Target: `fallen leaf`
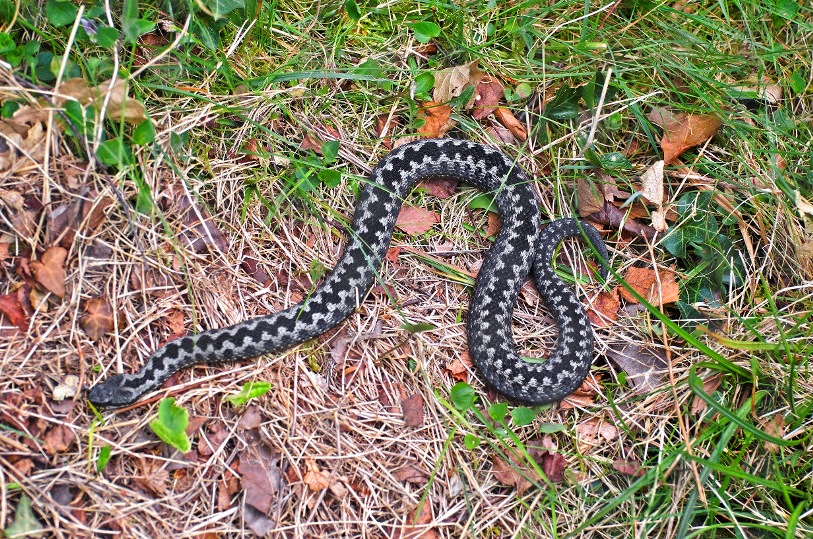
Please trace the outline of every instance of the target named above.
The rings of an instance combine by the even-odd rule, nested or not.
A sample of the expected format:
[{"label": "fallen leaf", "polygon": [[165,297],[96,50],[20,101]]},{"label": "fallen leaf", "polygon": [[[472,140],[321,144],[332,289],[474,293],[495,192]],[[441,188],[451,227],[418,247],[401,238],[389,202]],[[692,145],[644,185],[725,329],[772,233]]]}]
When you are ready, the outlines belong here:
[{"label": "fallen leaf", "polygon": [[421,208],[409,205],[403,205],[396,221],[396,227],[402,231],[410,235],[417,235],[422,234],[430,230],[432,226],[440,221],[440,217],[434,212]]},{"label": "fallen leaf", "polygon": [[579,177],[577,181],[578,211],[580,216],[585,217],[589,216],[603,209],[605,200],[602,192],[598,189],[593,181],[586,177]]},{"label": "fallen leaf", "polygon": [[[785,433],[785,427],[786,423],[784,417],[779,413],[777,413],[771,418],[761,421],[762,430],[767,434],[776,438],[783,438]],[[778,454],[781,449],[776,443],[768,441],[764,441],[763,444],[766,450],[774,454]]]},{"label": "fallen leaf", "polygon": [[[711,395],[719,388],[725,375],[722,373],[716,373],[703,379],[702,388],[706,394]],[[707,408],[707,404],[703,399],[696,395],[695,394],[690,407],[690,413],[697,415],[702,412]]]},{"label": "fallen leaf", "polygon": [[218,482],[217,487],[217,506],[219,511],[226,511],[231,505],[231,498],[239,491],[239,483],[236,477],[232,473],[230,469],[225,468],[222,476]]},{"label": "fallen leaf", "polygon": [[564,479],[564,471],[566,467],[566,460],[562,454],[555,451],[554,453],[546,455],[542,458],[541,467],[543,471],[550,481],[554,483],[561,483]]},{"label": "fallen leaf", "polygon": [[269,514],[282,484],[282,480],[279,462],[279,455],[271,453],[266,447],[253,445],[249,447],[240,454],[237,470],[241,477],[241,486],[245,494],[245,502],[263,514]]},{"label": "fallen leaf", "polygon": [[522,496],[533,484],[524,476],[529,474],[530,470],[523,465],[521,473],[517,463],[518,458],[512,454],[510,457],[512,462],[510,463],[501,457],[496,455],[492,457],[492,472],[499,483],[503,485],[515,487],[519,496]]},{"label": "fallen leaf", "polygon": [[613,468],[623,474],[633,477],[640,477],[644,475],[645,471],[640,462],[636,461],[618,459],[613,462]]},{"label": "fallen leaf", "polygon": [[330,476],[325,474],[320,471],[316,463],[315,459],[307,459],[306,462],[307,471],[303,476],[303,483],[312,491],[317,492],[326,489],[330,484]]},{"label": "fallen leaf", "polygon": [[425,121],[418,129],[418,133],[424,138],[438,138],[443,136],[456,124],[450,118],[451,110],[450,106],[441,104],[434,102],[427,102],[420,108],[418,116]]},{"label": "fallen leaf", "polygon": [[525,141],[527,138],[527,132],[524,124],[517,119],[510,110],[504,107],[497,107],[494,111],[494,115],[498,122],[511,132],[515,138],[521,141]]},{"label": "fallen leaf", "polygon": [[666,220],[665,211],[663,207],[664,193],[664,161],[659,160],[644,172],[641,177],[642,189],[642,196],[657,207],[652,213],[651,220],[653,228],[660,232],[665,232],[668,227]]},{"label": "fallen leaf", "polygon": [[488,212],[487,219],[488,223],[487,225],[486,234],[485,234],[487,238],[495,237],[500,230],[501,226],[501,219],[498,213],[492,212]]},{"label": "fallen leaf", "polygon": [[660,387],[663,382],[663,375],[668,371],[668,361],[666,355],[662,351],[640,346],[636,344],[631,343],[624,346],[620,351],[610,347],[605,354],[621,369],[627,374],[627,380],[637,394],[648,394]]},{"label": "fallen leaf", "polygon": [[420,185],[421,189],[432,195],[441,199],[446,199],[452,196],[455,192],[459,183],[459,179],[455,178],[434,178],[423,182]]},{"label": "fallen leaf", "polygon": [[597,448],[602,440],[606,442],[614,440],[618,437],[618,431],[616,427],[603,418],[599,417],[594,417],[575,426],[575,431],[578,436],[579,446],[579,452],[586,454]]},{"label": "fallen leaf", "polygon": [[423,396],[419,393],[415,393],[410,396],[401,402],[403,418],[406,426],[413,427],[419,427],[423,425],[424,419]]},{"label": "fallen leaf", "polygon": [[141,457],[138,461],[139,474],[132,477],[140,486],[158,496],[162,496],[166,494],[170,477],[164,462],[156,459],[148,459]]},{"label": "fallen leaf", "polygon": [[72,445],[76,438],[72,430],[66,424],[57,424],[48,430],[43,437],[43,447],[48,454],[53,456],[58,453],[63,453]]},{"label": "fallen leaf", "polygon": [[307,132],[300,143],[300,148],[305,151],[310,150],[314,151],[316,153],[321,155],[322,151],[322,142],[317,136],[310,132]]},{"label": "fallen leaf", "polygon": [[6,316],[12,324],[24,332],[28,331],[29,325],[29,320],[18,297],[14,292],[10,294],[0,295],[0,312]]},{"label": "fallen leaf", "polygon": [[67,375],[61,383],[57,384],[53,390],[52,397],[55,402],[60,402],[68,398],[74,397],[77,393],[79,382],[79,378],[75,375]]},{"label": "fallen leaf", "polygon": [[472,113],[473,120],[481,120],[492,114],[504,95],[504,86],[496,79],[491,78],[481,81],[475,88],[474,101],[474,109]]},{"label": "fallen leaf", "polygon": [[381,140],[383,145],[389,150],[393,149],[393,142],[390,136],[398,125],[397,117],[386,113],[383,113],[378,115],[376,119],[377,125],[377,135]]},{"label": "fallen leaf", "polygon": [[93,340],[97,341],[114,330],[115,326],[113,310],[106,298],[101,297],[87,299],[84,303],[85,312],[82,316],[79,323],[84,332]]},{"label": "fallen leaf", "polygon": [[[679,298],[679,289],[675,272],[669,270],[661,269],[657,272],[650,268],[630,267],[624,278],[627,283],[650,303],[656,307],[676,302]],[[625,288],[619,286],[619,292],[625,300],[631,303],[638,303],[637,299]]]},{"label": "fallen leaf", "polygon": [[619,287],[615,287],[610,292],[602,291],[588,304],[587,313],[588,317],[593,325],[600,327],[605,327],[616,321],[620,307],[620,300],[618,292]]},{"label": "fallen leaf", "polygon": [[111,88],[110,81],[106,81],[96,86],[89,86],[83,78],[72,78],[62,82],[59,88],[59,93],[56,97],[55,101],[59,106],[68,99],[78,100],[83,106],[91,105],[100,112],[106,103],[105,117],[115,122],[123,121],[131,125],[138,125],[147,118],[145,106],[136,99],[127,96],[127,79],[119,79],[115,81]]},{"label": "fallen leaf", "polygon": [[452,98],[460,96],[467,87],[478,85],[485,75],[478,67],[479,59],[464,65],[459,66],[455,66],[442,70],[435,74],[435,85],[432,97],[433,101],[441,103],[450,101]]},{"label": "fallen leaf", "polygon": [[67,256],[67,250],[58,246],[53,246],[46,250],[40,260],[31,261],[30,265],[36,281],[48,290],[60,298],[64,297],[66,292],[65,285],[66,273],[63,265]]},{"label": "fallen leaf", "polygon": [[277,527],[275,521],[270,518],[260,511],[256,509],[251,505],[247,503],[244,507],[244,512],[243,517],[246,524],[254,533],[256,537],[265,537]]},{"label": "fallen leaf", "polygon": [[425,484],[430,475],[427,471],[421,468],[416,463],[411,463],[395,470],[392,473],[394,478],[399,481],[417,484]]},{"label": "fallen leaf", "polygon": [[181,216],[183,227],[178,236],[186,247],[195,252],[204,252],[212,247],[225,254],[229,248],[229,240],[217,227],[208,211],[201,207],[181,185],[170,185],[159,201],[161,209],[167,213]]},{"label": "fallen leaf", "polygon": [[718,116],[710,114],[690,114],[682,113],[674,115],[661,109],[653,109],[649,115],[649,119],[664,129],[664,133],[660,143],[664,153],[664,164],[670,163],[688,149],[703,143],[713,136],[722,123]]},{"label": "fallen leaf", "polygon": [[426,526],[433,521],[433,514],[431,505],[428,497],[412,509],[407,516],[403,527],[393,529],[392,539],[436,539],[438,536],[434,529]]},{"label": "fallen leaf", "polygon": [[468,381],[468,376],[473,364],[469,352],[466,350],[462,350],[459,357],[455,357],[453,360],[446,364],[445,368],[454,379],[461,381]]}]

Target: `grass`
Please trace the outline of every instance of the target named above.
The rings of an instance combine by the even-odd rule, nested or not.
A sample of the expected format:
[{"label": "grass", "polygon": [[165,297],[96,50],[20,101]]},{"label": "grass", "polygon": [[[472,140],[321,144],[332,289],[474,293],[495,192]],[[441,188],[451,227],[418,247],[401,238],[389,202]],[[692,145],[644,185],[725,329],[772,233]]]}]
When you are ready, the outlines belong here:
[{"label": "grass", "polygon": [[[79,132],[66,128],[60,116],[45,117],[45,144],[28,147],[4,127],[2,141],[19,148],[14,166],[0,158],[0,246],[8,244],[0,275],[0,296],[24,297],[26,331],[1,318],[0,445],[0,523],[6,532],[57,537],[238,537],[265,532],[271,537],[516,537],[801,538],[813,536],[811,326],[813,307],[810,211],[803,202],[813,199],[811,93],[813,10],[793,1],[688,3],[468,2],[312,3],[285,0],[246,4],[129,2],[109,13],[103,5],[49,1],[44,8],[0,1],[0,58],[14,65],[14,78],[2,69],[2,117],[44,106],[56,83],[80,76],[91,86],[131,74],[129,95],[144,105],[155,133],[110,116],[103,121],[93,107],[64,106]],[[395,233],[401,256],[384,264],[380,283],[347,322],[314,341],[262,361],[182,371],[167,390],[125,411],[95,415],[80,394],[61,403],[53,398],[70,374],[87,386],[116,372],[133,372],[167,339],[277,311],[302,299],[339,256],[358,187],[387,149],[380,123],[394,139],[416,135],[429,91],[413,95],[418,77],[475,60],[512,93],[530,87],[536,100],[510,96],[502,101],[530,129],[528,139],[499,145],[537,180],[544,220],[576,214],[584,202],[575,195],[578,181],[632,195],[641,192],[640,175],[661,157],[661,130],[647,118],[653,108],[718,116],[724,123],[713,137],[666,166],[665,195],[672,230],[704,241],[683,241],[681,254],[603,224],[613,261],[608,289],[620,285],[632,297],[595,329],[597,357],[583,395],[566,404],[530,409],[503,404],[470,366],[459,386],[446,367],[463,354],[470,279],[488,245],[486,212],[468,207],[475,193],[464,189],[443,200],[415,191],[408,202],[436,211],[441,222],[424,234]],[[544,356],[556,335],[533,290],[525,290],[517,307],[513,327],[522,355]],[[179,453],[157,439],[148,427],[164,395],[189,412],[191,453]],[[649,305],[625,279],[630,268],[672,269],[678,274],[679,302]],[[628,372],[606,357],[632,345],[665,362],[656,387],[639,390]],[[601,285],[588,277],[580,243],[565,243],[556,268],[596,310]],[[64,299],[49,295],[27,267],[57,243],[67,249]],[[478,122],[457,102],[451,136],[494,143],[494,116]],[[99,339],[88,336],[86,300],[101,297],[113,308],[99,318],[110,327]],[[120,38],[106,45],[76,22],[77,11],[100,26],[112,20]],[[270,382],[272,390],[239,406],[226,402],[250,382]],[[82,201],[103,215],[97,222],[80,213],[72,228],[54,217]],[[418,393],[422,419],[407,427],[402,404]],[[781,98],[770,104],[758,93],[771,83],[781,87]],[[416,41],[415,23],[421,31],[438,29],[430,45]],[[321,141],[339,140],[337,156],[323,155]],[[108,172],[87,155],[102,145]],[[321,151],[300,148],[307,134]],[[619,151],[630,164],[611,167]]]}]

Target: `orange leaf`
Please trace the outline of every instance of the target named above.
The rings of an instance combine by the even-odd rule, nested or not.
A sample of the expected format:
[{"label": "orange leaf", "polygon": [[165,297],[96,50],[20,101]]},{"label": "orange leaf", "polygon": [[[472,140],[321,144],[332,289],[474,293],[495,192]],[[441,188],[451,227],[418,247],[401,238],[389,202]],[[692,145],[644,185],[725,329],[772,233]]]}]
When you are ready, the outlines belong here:
[{"label": "orange leaf", "polygon": [[420,110],[419,116],[425,120],[425,124],[418,128],[418,133],[425,138],[436,138],[441,137],[454,126],[454,122],[450,120],[451,106],[441,104],[434,102],[426,102]]},{"label": "orange leaf", "polygon": [[85,303],[85,312],[80,321],[80,326],[88,335],[92,340],[96,341],[100,339],[105,335],[113,331],[115,326],[114,321],[113,311],[110,305],[104,297],[89,298]]},{"label": "orange leaf", "polygon": [[27,331],[29,327],[29,323],[22,305],[15,293],[10,294],[0,295],[0,313],[1,313],[8,317],[9,321],[18,328],[23,331]]},{"label": "orange leaf", "polygon": [[[675,273],[669,270],[661,270],[657,273],[650,268],[630,267],[625,277],[626,282],[650,303],[657,306],[676,302],[679,298],[679,288],[676,279]],[[618,288],[623,298],[632,303],[637,303],[637,299],[624,288]]]},{"label": "orange leaf", "polygon": [[664,161],[667,165],[688,149],[703,143],[714,135],[722,122],[716,115],[706,114],[679,114],[671,118],[666,119],[663,126],[664,132],[661,142],[661,146],[664,152]]},{"label": "orange leaf", "polygon": [[39,283],[49,291],[61,298],[65,296],[65,282],[66,274],[63,265],[67,256],[67,250],[61,247],[55,246],[49,248],[43,255],[41,260],[32,261],[30,265],[35,278]]}]

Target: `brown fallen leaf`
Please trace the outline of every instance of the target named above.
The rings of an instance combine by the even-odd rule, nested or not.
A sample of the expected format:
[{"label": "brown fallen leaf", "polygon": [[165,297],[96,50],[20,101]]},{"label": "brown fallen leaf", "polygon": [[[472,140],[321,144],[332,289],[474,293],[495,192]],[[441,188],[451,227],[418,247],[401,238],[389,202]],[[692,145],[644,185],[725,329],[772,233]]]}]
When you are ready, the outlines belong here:
[{"label": "brown fallen leaf", "polygon": [[660,232],[665,232],[668,227],[666,220],[665,210],[663,206],[664,196],[664,161],[660,160],[655,163],[641,175],[642,193],[643,197],[653,204],[657,206],[652,213],[651,219],[653,228]]},{"label": "brown fallen leaf", "polygon": [[[725,376],[723,373],[716,373],[714,374],[703,378],[702,387],[703,390],[706,394],[711,395],[719,388]],[[703,399],[696,395],[695,394],[690,407],[690,413],[694,414],[698,414],[706,410],[707,404]]]},{"label": "brown fallen leaf", "polygon": [[8,318],[9,322],[24,332],[28,330],[29,326],[29,321],[24,309],[16,293],[12,293],[10,294],[0,295],[0,312]]},{"label": "brown fallen leaf", "polygon": [[64,297],[66,292],[65,285],[66,275],[64,265],[67,255],[67,250],[62,247],[54,246],[46,250],[40,260],[31,261],[30,266],[36,280],[40,284],[46,289],[60,298]]},{"label": "brown fallen leaf", "polygon": [[123,79],[116,80],[111,87],[110,81],[106,81],[96,86],[89,86],[83,78],[72,78],[62,82],[55,100],[56,104],[62,104],[68,99],[75,99],[85,106],[91,105],[97,110],[101,111],[102,107],[106,104],[105,117],[111,121],[118,122],[122,120],[131,125],[137,125],[147,118],[145,106],[136,99],[127,96],[127,81]]},{"label": "brown fallen leaf", "polygon": [[[776,413],[773,417],[760,421],[762,429],[765,433],[776,438],[782,438],[785,433],[786,422],[781,413]],[[766,450],[774,454],[777,454],[782,450],[776,443],[768,441],[764,441],[763,444]]]},{"label": "brown fallen leaf", "polygon": [[397,469],[392,472],[394,478],[399,481],[417,484],[425,484],[430,475],[427,471],[423,469],[413,462]]},{"label": "brown fallen leaf", "polygon": [[419,427],[423,425],[424,421],[424,415],[423,398],[420,393],[415,393],[401,401],[403,418],[406,426],[413,427]]},{"label": "brown fallen leaf", "polygon": [[454,379],[461,381],[468,381],[468,375],[473,365],[469,352],[467,350],[463,350],[460,354],[460,356],[455,358],[446,364],[445,368]]},{"label": "brown fallen leaf", "polygon": [[159,204],[162,210],[170,214],[182,216],[183,229],[177,235],[186,247],[195,252],[204,252],[213,247],[224,254],[228,252],[229,240],[222,231],[218,228],[209,212],[202,208],[182,186],[177,184],[168,186],[166,193],[159,198]]},{"label": "brown fallen leaf", "polygon": [[515,138],[521,141],[525,141],[527,138],[527,132],[524,124],[517,119],[510,110],[504,107],[497,107],[494,111],[494,115],[498,122],[511,132]]},{"label": "brown fallen leaf", "polygon": [[435,74],[435,85],[432,97],[433,101],[440,103],[449,102],[452,98],[460,96],[466,88],[480,84],[478,83],[487,75],[478,68],[479,59],[463,65],[450,67],[440,71]]},{"label": "brown fallen leaf", "polygon": [[307,470],[303,476],[303,482],[311,491],[316,492],[323,490],[329,487],[330,483],[330,476],[321,472],[315,460],[316,459],[306,459],[306,466]]},{"label": "brown fallen leaf", "polygon": [[441,199],[446,199],[452,196],[455,192],[459,183],[459,179],[455,178],[438,178],[428,180],[421,183],[420,188],[428,193]]},{"label": "brown fallen leaf", "polygon": [[520,466],[518,457],[512,453],[509,458],[512,459],[510,463],[500,456],[494,455],[492,458],[492,472],[499,483],[503,485],[515,487],[519,496],[521,496],[533,485],[526,477],[527,474],[533,477],[533,472],[525,465]]},{"label": "brown fallen leaf", "polygon": [[53,456],[58,453],[62,453],[69,449],[76,439],[76,437],[72,430],[65,424],[57,424],[48,430],[43,437],[43,447],[48,454]]},{"label": "brown fallen leaf", "polygon": [[601,190],[597,186],[595,182],[586,177],[579,177],[577,181],[578,211],[580,216],[585,217],[589,216],[601,210],[604,206],[605,198]]},{"label": "brown fallen leaf", "polygon": [[562,453],[554,452],[543,457],[540,464],[543,471],[548,478],[553,483],[561,483],[564,479],[564,473],[567,463]]},{"label": "brown fallen leaf", "polygon": [[642,477],[646,472],[639,461],[625,460],[618,459],[613,462],[613,468],[623,474],[633,477]]},{"label": "brown fallen leaf", "polygon": [[107,299],[103,297],[89,298],[84,303],[85,313],[81,316],[79,324],[82,329],[92,340],[97,341],[114,330],[115,326],[113,309]]},{"label": "brown fallen leaf", "polygon": [[421,208],[409,205],[403,205],[396,221],[396,227],[408,234],[413,235],[417,235],[425,233],[435,224],[440,222],[440,217],[434,212]]},{"label": "brown fallen leaf", "polygon": [[[659,269],[657,273],[652,268],[630,267],[624,278],[627,283],[650,303],[656,307],[676,302],[679,298],[679,288],[674,271],[663,269]],[[619,292],[624,299],[631,303],[638,303],[637,299],[625,287],[619,287]]]},{"label": "brown fallen leaf", "polygon": [[231,505],[231,499],[239,491],[239,483],[237,477],[233,475],[229,468],[225,468],[222,476],[217,484],[217,506],[219,511],[226,511]]},{"label": "brown fallen leaf", "polygon": [[621,369],[627,374],[627,380],[637,394],[648,394],[660,387],[663,383],[663,377],[668,369],[668,361],[664,351],[656,350],[630,343],[624,346],[620,351],[610,347],[605,354]]},{"label": "brown fallen leaf", "polygon": [[673,114],[662,109],[653,109],[648,116],[651,121],[663,128],[664,133],[660,143],[664,153],[664,163],[669,164],[688,149],[703,143],[714,135],[722,123],[718,116],[710,114],[689,114],[685,113]]},{"label": "brown fallen leaf", "polygon": [[600,443],[615,440],[618,436],[618,432],[617,428],[602,417],[594,417],[575,426],[575,431],[578,436],[579,452],[585,454],[589,453],[598,447]]},{"label": "brown fallen leaf", "polygon": [[141,457],[137,462],[140,473],[133,478],[140,486],[158,496],[162,496],[166,494],[169,480],[169,473],[163,461]]},{"label": "brown fallen leaf", "polygon": [[475,120],[481,120],[492,114],[503,97],[505,92],[503,86],[497,79],[491,78],[486,78],[479,83],[475,88],[474,101],[474,109],[471,116]]},{"label": "brown fallen leaf", "polygon": [[610,292],[602,291],[588,305],[587,310],[587,314],[592,324],[601,327],[605,327],[616,321],[620,307],[620,300],[618,292],[619,287],[615,287]]},{"label": "brown fallen leaf", "polygon": [[378,115],[376,119],[377,127],[377,135],[382,140],[382,144],[389,150],[393,149],[393,142],[390,136],[398,125],[397,117],[386,113]]},{"label": "brown fallen leaf", "polygon": [[451,106],[440,104],[436,102],[427,102],[420,108],[418,116],[424,120],[424,124],[418,128],[418,132],[422,138],[438,138],[443,136],[455,125],[454,121],[450,119],[451,111]]},{"label": "brown fallen leaf", "polygon": [[485,234],[487,238],[495,237],[500,230],[501,226],[501,220],[500,215],[494,212],[488,212],[487,219],[488,223],[487,225],[486,234]]},{"label": "brown fallen leaf", "polygon": [[433,521],[433,513],[429,498],[426,498],[422,503],[412,509],[407,516],[404,525],[398,528],[394,528],[390,538],[394,539],[437,539],[437,532],[432,528],[426,526]]},{"label": "brown fallen leaf", "polygon": [[241,477],[241,486],[245,494],[245,502],[263,514],[269,514],[282,484],[282,477],[279,462],[279,455],[272,452],[264,446],[253,445],[249,447],[240,454],[237,469]]}]

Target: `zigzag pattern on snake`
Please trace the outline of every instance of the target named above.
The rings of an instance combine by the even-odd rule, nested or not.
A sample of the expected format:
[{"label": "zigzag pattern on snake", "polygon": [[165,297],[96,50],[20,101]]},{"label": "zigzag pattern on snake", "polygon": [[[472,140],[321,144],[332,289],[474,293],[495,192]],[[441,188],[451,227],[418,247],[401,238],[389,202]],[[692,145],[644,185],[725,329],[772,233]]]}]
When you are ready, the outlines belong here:
[{"label": "zigzag pattern on snake", "polygon": [[[502,226],[477,275],[468,318],[468,339],[470,354],[481,375],[499,392],[515,400],[530,403],[545,403],[560,400],[576,389],[587,375],[592,361],[593,334],[584,310],[573,291],[557,276],[551,266],[554,250],[564,237],[581,236],[588,239],[607,267],[608,252],[596,228],[573,219],[559,219],[542,229],[537,198],[524,172],[498,149],[457,139],[431,139],[410,143],[397,148],[379,162],[359,196],[347,246],[331,274],[306,300],[283,311],[171,341],[155,352],[137,374],[117,374],[89,389],[88,399],[97,406],[118,407],[130,404],[162,384],[174,371],[197,364],[216,364],[274,353],[317,337],[349,316],[370,290],[387,250],[403,199],[419,180],[451,176],[495,195],[495,202],[502,219]],[[542,363],[527,362],[516,353],[511,326],[512,315],[520,287],[532,269],[540,295],[554,316],[560,332],[552,355]]]}]

